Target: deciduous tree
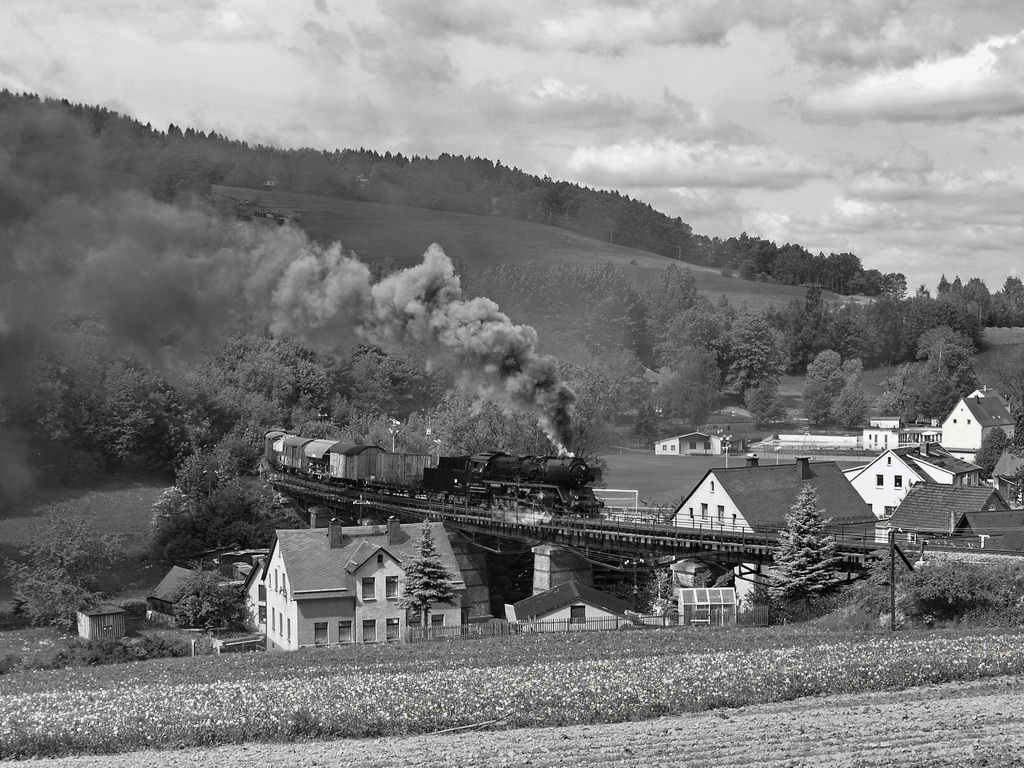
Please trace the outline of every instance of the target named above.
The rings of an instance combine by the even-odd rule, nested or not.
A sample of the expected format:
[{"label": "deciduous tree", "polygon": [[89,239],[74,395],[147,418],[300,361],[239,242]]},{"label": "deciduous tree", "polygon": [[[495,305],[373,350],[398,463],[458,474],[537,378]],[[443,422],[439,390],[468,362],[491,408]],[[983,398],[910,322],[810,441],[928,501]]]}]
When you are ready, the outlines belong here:
[{"label": "deciduous tree", "polygon": [[980,478],[984,480],[991,479],[993,471],[1003,452],[1010,447],[1010,439],[1002,428],[998,427],[986,434],[974,459],[974,463],[981,467]]},{"label": "deciduous tree", "polygon": [[75,627],[77,610],[101,598],[97,582],[102,571],[110,565],[111,559],[122,551],[121,540],[112,534],[100,534],[92,524],[56,505],[48,511],[42,523],[31,525],[32,534],[29,543],[19,551],[24,562],[5,561],[16,598],[24,602],[26,613],[35,625],[51,624],[68,629]]},{"label": "deciduous tree", "polygon": [[174,602],[174,617],[178,626],[208,630],[221,627],[236,629],[242,629],[246,622],[246,614],[244,593],[240,585],[225,583],[217,573],[208,571],[195,571],[183,580],[171,598]]}]

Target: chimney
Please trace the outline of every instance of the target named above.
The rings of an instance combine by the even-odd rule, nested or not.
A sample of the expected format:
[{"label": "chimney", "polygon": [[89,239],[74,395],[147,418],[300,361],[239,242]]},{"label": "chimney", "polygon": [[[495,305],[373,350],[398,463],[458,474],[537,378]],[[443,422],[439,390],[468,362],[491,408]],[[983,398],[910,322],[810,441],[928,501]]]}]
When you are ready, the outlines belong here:
[{"label": "chimney", "polygon": [[799,480],[808,480],[812,477],[809,465],[809,457],[796,457],[796,470]]},{"label": "chimney", "polygon": [[920,452],[923,457],[929,457],[929,440],[924,440],[921,444]]},{"label": "chimney", "polygon": [[388,543],[393,545],[398,543],[401,535],[401,525],[399,520],[393,516],[388,518],[387,523],[387,533]]},{"label": "chimney", "polygon": [[331,518],[330,512],[327,508],[320,506],[314,506],[309,509],[310,520],[309,527],[314,529],[327,527]]},{"label": "chimney", "polygon": [[746,458],[746,467],[757,467],[759,464],[759,460],[757,454],[748,454]]},{"label": "chimney", "polygon": [[328,534],[329,546],[331,549],[343,547],[343,526],[340,520],[333,518],[328,522]]}]

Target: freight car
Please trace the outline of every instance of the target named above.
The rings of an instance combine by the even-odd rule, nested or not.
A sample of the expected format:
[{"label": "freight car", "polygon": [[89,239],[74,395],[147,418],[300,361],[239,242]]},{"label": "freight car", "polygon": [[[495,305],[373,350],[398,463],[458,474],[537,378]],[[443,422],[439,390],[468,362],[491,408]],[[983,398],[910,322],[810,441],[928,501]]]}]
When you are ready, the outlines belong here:
[{"label": "freight car", "polygon": [[500,452],[474,454],[469,456],[437,457],[426,454],[390,453],[380,447],[300,437],[276,430],[265,433],[265,459],[272,469],[325,482],[406,495],[421,495],[433,500],[456,501],[470,508],[481,508],[491,511],[527,508],[552,515],[599,516],[603,504],[596,497],[591,486],[600,480],[600,472],[581,459],[572,457],[515,456]]}]

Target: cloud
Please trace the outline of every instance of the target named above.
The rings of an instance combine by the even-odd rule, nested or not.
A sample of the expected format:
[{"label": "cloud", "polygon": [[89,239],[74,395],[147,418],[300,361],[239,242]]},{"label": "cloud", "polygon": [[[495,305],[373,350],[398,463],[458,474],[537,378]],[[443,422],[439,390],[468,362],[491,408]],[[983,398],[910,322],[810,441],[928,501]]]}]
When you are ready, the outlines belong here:
[{"label": "cloud", "polygon": [[911,66],[865,76],[851,84],[812,95],[804,103],[805,115],[811,119],[846,122],[874,119],[889,121],[961,121],[982,116],[1004,116],[1024,113],[1024,32],[1012,36],[990,37],[961,54],[919,62]]},{"label": "cloud", "polygon": [[635,141],[598,147],[582,147],[573,152],[566,166],[578,177],[600,185],[615,187],[678,187],[683,186],[776,189],[795,188],[811,178],[827,175],[825,171],[802,158],[777,148],[748,144],[733,144],[708,140],[693,142],[683,142],[658,139],[651,141]]}]

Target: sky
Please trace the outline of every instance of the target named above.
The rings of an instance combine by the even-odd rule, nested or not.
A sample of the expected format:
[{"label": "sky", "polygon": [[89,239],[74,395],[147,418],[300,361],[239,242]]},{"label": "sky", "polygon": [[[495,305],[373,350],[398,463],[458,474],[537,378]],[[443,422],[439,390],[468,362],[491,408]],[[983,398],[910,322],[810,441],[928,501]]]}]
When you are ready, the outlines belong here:
[{"label": "sky", "polygon": [[911,293],[922,283],[933,291],[940,277],[982,278],[993,292],[1011,275],[1024,276],[1024,4],[1018,0],[758,0],[602,0],[556,3],[545,0],[175,0],[5,0],[0,7],[0,88],[102,105],[164,130],[170,123],[280,147],[363,148],[429,157],[443,153],[484,157],[527,172],[630,195],[710,236],[754,235],[820,252],[856,252],[866,268],[905,273]]}]

